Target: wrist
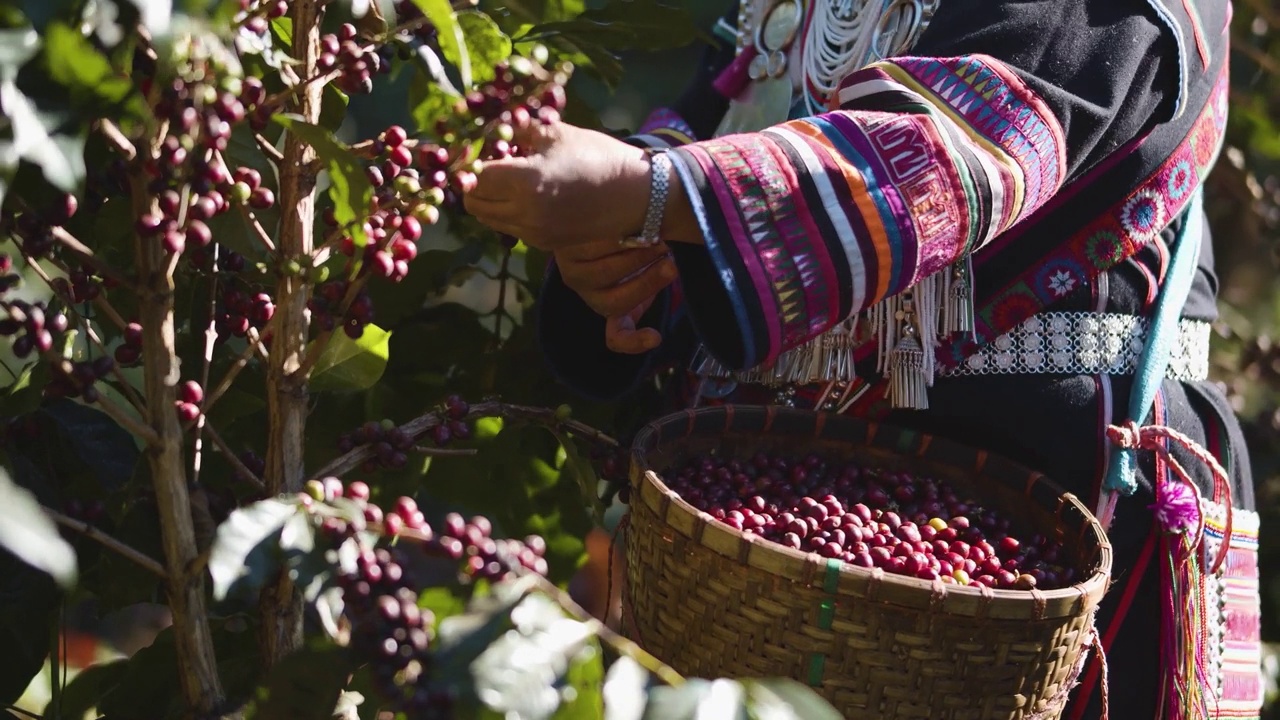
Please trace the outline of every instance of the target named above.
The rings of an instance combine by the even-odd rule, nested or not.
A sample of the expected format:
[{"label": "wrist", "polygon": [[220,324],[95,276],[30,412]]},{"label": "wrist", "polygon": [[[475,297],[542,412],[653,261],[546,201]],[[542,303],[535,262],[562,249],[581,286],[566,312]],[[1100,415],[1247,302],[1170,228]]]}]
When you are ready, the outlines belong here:
[{"label": "wrist", "polygon": [[679,242],[691,244],[703,244],[703,236],[686,189],[680,176],[673,167],[670,178],[668,203],[662,224],[661,236],[664,242]]},{"label": "wrist", "polygon": [[[671,161],[665,159],[665,167],[655,167],[654,153],[644,152],[631,163],[624,175],[623,196],[629,199],[624,203],[628,231],[623,237],[635,238],[652,229],[645,226],[653,213],[657,213],[656,237],[663,242],[681,242],[693,244],[702,244],[702,237],[691,204],[682,182]],[[655,197],[655,172],[664,173],[665,177],[660,195]],[[660,207],[652,206],[656,201]]]}]

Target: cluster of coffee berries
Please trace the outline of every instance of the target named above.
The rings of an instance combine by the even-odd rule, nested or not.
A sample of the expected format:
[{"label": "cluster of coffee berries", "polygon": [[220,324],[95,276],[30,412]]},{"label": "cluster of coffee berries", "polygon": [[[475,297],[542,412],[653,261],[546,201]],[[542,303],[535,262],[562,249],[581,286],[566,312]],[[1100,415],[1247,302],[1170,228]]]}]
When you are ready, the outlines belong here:
[{"label": "cluster of coffee berries", "polygon": [[21,248],[24,254],[33,258],[45,257],[52,252],[57,244],[52,228],[62,226],[74,216],[78,209],[78,201],[74,195],[65,194],[59,196],[50,206],[41,211],[24,211],[15,217],[6,210],[3,216],[5,229],[13,234],[21,243]]},{"label": "cluster of coffee berries", "polygon": [[443,415],[440,422],[431,428],[429,435],[433,443],[438,447],[443,447],[455,440],[464,441],[471,437],[471,427],[466,420],[470,410],[470,406],[464,399],[457,395],[450,395],[444,402],[442,407]]},{"label": "cluster of coffee berries", "polygon": [[796,459],[761,453],[746,461],[707,456],[693,458],[665,476],[671,489],[691,504],[729,526],[797,550],[812,552],[860,567],[878,567],[887,572],[948,583],[1010,589],[1049,589],[1070,585],[1075,579],[1075,570],[1067,564],[1060,544],[1043,536],[1022,538],[1012,531],[1009,520],[958,493],[944,481],[863,467],[850,463],[830,463],[816,454]]},{"label": "cluster of coffee berries", "polygon": [[201,406],[205,397],[203,387],[197,381],[186,381],[178,388],[178,397],[175,401],[175,407],[180,419],[185,423],[191,423],[198,419],[201,413]]},{"label": "cluster of coffee berries", "polygon": [[341,316],[343,301],[350,285],[344,281],[332,281],[319,286],[308,302],[313,324],[326,331],[334,330],[340,323],[345,334],[352,339],[358,339],[363,335],[365,327],[373,322],[374,314],[373,302],[365,288],[361,287]]},{"label": "cluster of coffee berries", "polygon": [[[265,209],[275,203],[271,190],[262,186],[255,170],[238,169],[234,178],[220,155],[227,148],[233,129],[266,98],[263,83],[255,78],[242,79],[225,67],[225,58],[195,40],[178,48],[185,55],[177,76],[163,80],[154,109],[156,116],[168,122],[169,133],[162,139],[158,156],[147,163],[151,190],[157,198],[155,209],[137,218],[137,231],[142,237],[159,239],[167,253],[180,254],[189,248],[207,248],[213,240],[208,221],[232,208],[234,200]],[[147,88],[155,71],[154,61],[137,52],[134,63]],[[246,197],[232,196],[233,191],[240,188],[245,172],[259,180]]]},{"label": "cluster of coffee berries", "polygon": [[260,456],[256,453],[250,450],[238,454],[237,457],[240,462],[252,475],[249,480],[262,478],[265,473],[266,467],[265,459]]},{"label": "cluster of coffee berries", "polygon": [[66,364],[58,363],[51,364],[51,375],[49,383],[44,388],[45,397],[57,397],[80,398],[90,404],[98,401],[100,394],[94,383],[107,377],[115,367],[113,359],[108,356],[101,356],[91,361],[79,361]]},{"label": "cluster of coffee berries", "polygon": [[361,472],[370,473],[382,469],[398,469],[404,467],[407,462],[407,458],[414,445],[414,439],[389,419],[385,419],[380,422],[369,421],[352,431],[340,435],[338,442],[338,452],[346,453],[359,446],[371,445],[374,455],[361,466]]},{"label": "cluster of coffee berries", "polygon": [[275,306],[272,297],[264,292],[248,293],[233,287],[226,287],[221,294],[214,318],[214,325],[220,340],[225,340],[230,337],[244,338],[251,328],[261,331],[274,316]]},{"label": "cluster of coffee berries", "polygon": [[203,271],[209,271],[212,251],[217,250],[217,269],[219,273],[238,274],[243,272],[248,265],[246,258],[242,255],[222,245],[215,244],[207,248],[201,248],[188,253],[186,257],[191,267],[196,270]]},{"label": "cluster of coffee berries", "polygon": [[410,32],[410,36],[424,42],[429,42],[437,36],[437,30],[433,24],[424,21],[424,16],[421,10],[413,0],[395,0],[394,8],[398,24],[405,25],[413,23],[414,27]]},{"label": "cluster of coffee berries", "polygon": [[7,310],[8,316],[0,322],[0,335],[12,337],[12,351],[19,359],[28,357],[33,351],[43,353],[48,351],[53,347],[54,335],[64,333],[68,326],[68,318],[61,311],[49,311],[43,302],[28,303],[20,300],[0,303],[0,308]]},{"label": "cluster of coffee berries", "polygon": [[122,343],[114,350],[114,358],[119,365],[128,367],[137,364],[141,356],[143,339],[143,330],[141,325],[135,321],[127,323],[122,335]]},{"label": "cluster of coffee berries", "polygon": [[370,488],[361,481],[346,483],[332,477],[308,482],[300,499],[308,507],[340,497],[354,501],[363,514],[355,523],[327,516],[321,523],[321,540],[333,547],[352,541],[361,526],[379,528],[386,539],[399,537],[399,542],[360,547],[356,561],[339,570],[336,581],[343,594],[343,616],[350,628],[350,648],[370,667],[378,690],[396,710],[412,718],[450,717],[451,694],[430,684],[433,659],[431,652],[435,617],[418,606],[418,592],[432,581],[420,576],[423,562],[456,566],[459,581],[503,580],[517,573],[546,573],[545,543],[535,536],[522,541],[493,539],[490,521],[479,516],[468,521],[456,513],[448,514],[437,530],[430,527],[413,498],[400,497],[386,510],[370,501]]},{"label": "cluster of coffee berries", "polygon": [[55,289],[64,294],[69,302],[92,302],[102,295],[102,284],[93,273],[93,269],[88,266],[83,266],[67,274],[67,286],[61,288],[61,282]]},{"label": "cluster of coffee berries", "polygon": [[317,68],[322,73],[339,72],[336,82],[337,86],[347,94],[367,94],[372,92],[374,74],[390,72],[389,47],[379,48],[363,43],[355,26],[345,22],[337,33],[324,35],[321,39],[321,53],[317,62]]}]

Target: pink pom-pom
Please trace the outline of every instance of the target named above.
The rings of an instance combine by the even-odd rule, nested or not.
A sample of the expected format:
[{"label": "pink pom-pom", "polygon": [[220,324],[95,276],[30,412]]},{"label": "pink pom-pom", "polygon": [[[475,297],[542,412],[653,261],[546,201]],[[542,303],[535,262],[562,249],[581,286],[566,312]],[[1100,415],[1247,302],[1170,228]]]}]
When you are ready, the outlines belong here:
[{"label": "pink pom-pom", "polygon": [[1200,521],[1200,511],[1198,493],[1185,482],[1171,481],[1162,483],[1157,494],[1157,501],[1149,507],[1154,513],[1158,522],[1167,533],[1180,534],[1196,528]]}]

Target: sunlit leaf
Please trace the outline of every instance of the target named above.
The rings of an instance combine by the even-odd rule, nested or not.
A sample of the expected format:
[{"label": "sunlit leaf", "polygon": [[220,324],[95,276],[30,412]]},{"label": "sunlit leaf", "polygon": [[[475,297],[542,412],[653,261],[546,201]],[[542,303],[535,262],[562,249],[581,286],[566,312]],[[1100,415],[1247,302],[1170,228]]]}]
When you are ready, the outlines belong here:
[{"label": "sunlit leaf", "polygon": [[64,587],[74,586],[77,579],[76,555],[70,544],[61,537],[55,524],[44,511],[31,493],[15,484],[6,470],[0,469],[0,546],[27,564],[48,574]]},{"label": "sunlit leaf", "polygon": [[300,512],[297,502],[278,499],[266,499],[236,510],[218,527],[214,543],[210,551],[208,567],[213,583],[213,597],[220,601],[232,595],[256,592],[282,564],[282,554],[280,544],[281,535],[288,521]]}]

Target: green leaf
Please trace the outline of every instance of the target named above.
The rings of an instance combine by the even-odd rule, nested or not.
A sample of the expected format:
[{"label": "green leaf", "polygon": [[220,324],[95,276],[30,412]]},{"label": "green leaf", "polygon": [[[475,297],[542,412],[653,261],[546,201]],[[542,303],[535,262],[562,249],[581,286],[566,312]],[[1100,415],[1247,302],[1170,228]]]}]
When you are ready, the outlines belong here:
[{"label": "green leaf", "polygon": [[365,326],[363,334],[359,339],[352,339],[342,332],[333,333],[315,366],[309,384],[311,390],[317,392],[345,392],[366,390],[374,386],[381,378],[387,366],[391,333],[374,324]]},{"label": "green leaf", "polygon": [[363,164],[344,144],[339,141],[325,128],[305,122],[299,115],[283,114],[274,116],[275,121],[311,145],[326,164],[330,175],[329,193],[334,206],[334,212],[339,225],[348,228],[357,246],[362,247],[366,241],[361,222],[367,213],[373,192]]},{"label": "green leaf", "polygon": [[444,59],[454,65],[458,70],[463,90],[469,89],[473,85],[471,65],[465,38],[456,15],[452,9],[448,0],[412,0],[436,28],[439,43]]},{"label": "green leaf", "polygon": [[0,104],[9,118],[12,128],[12,140],[0,142],[0,167],[14,169],[22,159],[41,168],[47,181],[68,193],[74,191],[85,174],[83,139],[49,131],[61,123],[57,120],[40,112],[30,98],[23,94],[13,82],[8,80],[0,82]]},{"label": "green leaf", "polygon": [[[123,720],[189,720],[192,715],[183,698],[178,674],[179,658],[173,630],[172,625],[159,633],[153,642],[123,662],[125,667],[113,689],[98,704],[98,715]],[[244,617],[237,616],[225,619],[211,619],[211,631],[217,665],[216,669],[228,699],[241,699],[251,693],[259,678],[259,667],[257,635]]]},{"label": "green leaf", "polygon": [[43,391],[50,379],[50,375],[47,363],[35,362],[25,367],[19,374],[18,378],[0,396],[0,416],[12,418],[30,413],[39,407],[43,399]]},{"label": "green leaf", "polygon": [[[438,120],[452,113],[459,98],[458,93],[446,79],[442,82],[443,75],[435,76],[429,69],[427,73],[415,73],[410,80],[408,98],[410,113],[416,126],[422,128],[430,129],[435,127]],[[418,57],[435,60],[435,53],[429,48],[424,46],[418,50]],[[432,65],[428,62],[428,69]]]},{"label": "green leaf", "polygon": [[33,678],[42,671],[51,646],[50,628],[59,609],[57,588],[49,576],[36,570],[0,548],[0,647],[5,649],[0,655],[0,707],[6,706],[21,697]]},{"label": "green leaf", "polygon": [[298,503],[281,499],[267,499],[236,510],[218,527],[208,562],[209,571],[213,581],[213,595],[216,600],[221,601],[232,595],[256,592],[281,565],[282,559],[280,544],[281,535],[286,523],[300,512]]},{"label": "green leaf", "polygon": [[742,680],[748,696],[748,710],[751,717],[761,720],[841,720],[841,714],[811,688],[789,679]]},{"label": "green leaf", "polygon": [[85,475],[93,478],[99,491],[117,490],[133,477],[139,454],[132,436],[106,414],[94,408],[69,400],[59,400],[45,405],[39,414],[52,421],[63,446],[70,451],[68,455],[60,455],[53,461],[56,467],[67,467],[72,461],[79,460],[77,468],[83,468]]},{"label": "green leaf", "polygon": [[[8,81],[16,78],[20,68],[36,55],[41,46],[40,36],[31,28],[27,27],[0,30],[0,80]],[[52,4],[47,0],[32,0],[40,4]]]},{"label": "green leaf", "polygon": [[565,460],[562,471],[568,473],[578,485],[585,505],[589,508],[596,523],[601,525],[604,521],[605,507],[600,495],[599,481],[592,464],[588,458],[583,457],[572,436],[564,432],[555,432],[565,454]]},{"label": "green leaf", "polygon": [[264,687],[260,691],[254,710],[246,714],[246,720],[332,720],[346,679],[354,667],[345,649],[333,646],[302,649],[288,656],[272,669]]},{"label": "green leaf", "polygon": [[92,104],[94,100],[107,104],[116,104],[128,97],[133,91],[133,84],[127,77],[116,74],[105,55],[100,52],[79,32],[60,22],[54,22],[48,26],[45,37],[46,49],[44,55],[51,78],[67,88],[73,102],[82,106]]},{"label": "green leaf", "polygon": [[7,471],[0,470],[0,547],[7,550],[29,565],[51,575],[62,587],[70,587],[75,584],[77,577],[76,557],[73,548],[60,535],[54,523],[43,511],[33,495],[13,482]]},{"label": "green leaf", "polygon": [[531,36],[555,32],[579,39],[589,39],[613,51],[642,50],[652,51],[682,47],[692,43],[700,34],[687,8],[676,5],[668,5],[656,0],[613,0],[598,9],[589,9],[568,22],[543,24],[530,31]]},{"label": "green leaf", "polygon": [[472,68],[473,82],[480,83],[491,80],[495,77],[494,69],[497,64],[508,59],[512,52],[512,42],[486,13],[474,11],[457,12],[457,22],[463,33]]},{"label": "green leaf", "polygon": [[602,690],[604,705],[604,720],[641,720],[646,704],[646,690],[649,684],[649,672],[630,656],[622,655],[610,667],[605,677]]},{"label": "green leaf", "polygon": [[643,716],[644,720],[838,720],[842,716],[811,689],[791,680],[739,681],[724,679],[712,680],[692,679],[679,687],[654,687],[650,692]]},{"label": "green leaf", "polygon": [[127,670],[127,663],[124,659],[88,667],[78,672],[67,685],[60,698],[61,717],[79,719],[85,717],[87,713],[97,705],[100,699],[114,688],[124,676]]}]

